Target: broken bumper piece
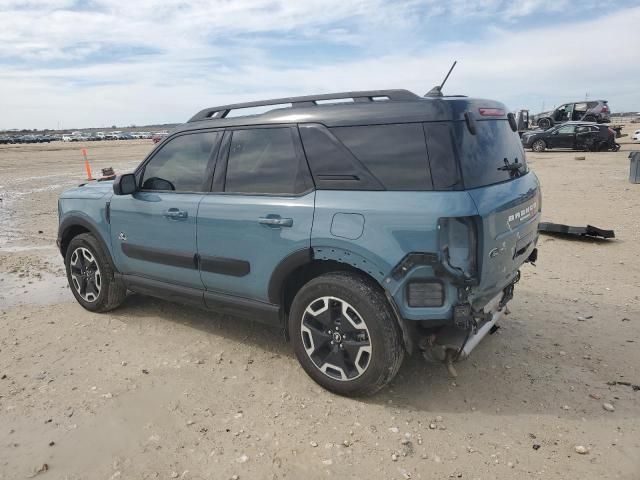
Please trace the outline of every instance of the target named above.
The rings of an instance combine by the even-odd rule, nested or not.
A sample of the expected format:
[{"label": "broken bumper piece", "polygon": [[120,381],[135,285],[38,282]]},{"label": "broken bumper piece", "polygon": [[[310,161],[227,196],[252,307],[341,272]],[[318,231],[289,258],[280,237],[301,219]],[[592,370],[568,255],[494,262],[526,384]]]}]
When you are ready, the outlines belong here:
[{"label": "broken bumper piece", "polygon": [[615,238],[615,234],[613,230],[607,230],[589,225],[585,227],[579,227],[547,222],[541,222],[537,230],[544,233],[549,233],[572,236],[580,238],[586,238],[590,237],[595,238],[605,238],[603,239]]}]

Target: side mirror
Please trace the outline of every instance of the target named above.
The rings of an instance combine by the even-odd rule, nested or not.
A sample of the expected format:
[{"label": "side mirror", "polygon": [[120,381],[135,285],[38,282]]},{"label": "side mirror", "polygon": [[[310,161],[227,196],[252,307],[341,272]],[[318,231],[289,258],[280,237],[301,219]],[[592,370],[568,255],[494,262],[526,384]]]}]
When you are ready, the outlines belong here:
[{"label": "side mirror", "polygon": [[135,193],[138,190],[135,175],[131,173],[119,175],[115,178],[113,185],[113,190],[115,195],[127,195]]}]

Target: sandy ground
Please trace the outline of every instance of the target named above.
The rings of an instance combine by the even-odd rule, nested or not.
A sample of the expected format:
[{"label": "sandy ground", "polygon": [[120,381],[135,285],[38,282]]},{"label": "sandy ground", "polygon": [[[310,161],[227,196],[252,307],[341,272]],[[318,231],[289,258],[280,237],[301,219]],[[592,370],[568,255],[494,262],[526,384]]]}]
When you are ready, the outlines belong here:
[{"label": "sandy ground", "polygon": [[[57,226],[56,199],[61,190],[82,181],[81,144],[59,144],[0,147],[0,479],[41,478],[64,479],[261,479],[265,478],[432,479],[640,479],[640,391],[614,382],[640,383],[640,186],[628,183],[628,151],[635,148],[626,137],[620,153],[587,153],[584,161],[575,160],[576,152],[528,154],[530,164],[542,181],[544,220],[616,229],[615,241],[578,241],[542,236],[538,267],[526,266],[510,311],[498,333],[485,339],[468,361],[458,365],[458,379],[449,378],[444,367],[429,365],[418,357],[407,358],[393,385],[371,399],[355,400],[335,396],[319,388],[303,373],[281,333],[256,324],[132,295],[121,308],[109,314],[91,314],[76,304],[64,280],[62,261],[54,246]],[[132,169],[153,146],[149,141],[91,143],[87,146],[95,168],[112,166],[118,171]],[[575,453],[577,444],[589,449],[587,454]],[[612,413],[602,408],[605,401],[616,408]]]}]

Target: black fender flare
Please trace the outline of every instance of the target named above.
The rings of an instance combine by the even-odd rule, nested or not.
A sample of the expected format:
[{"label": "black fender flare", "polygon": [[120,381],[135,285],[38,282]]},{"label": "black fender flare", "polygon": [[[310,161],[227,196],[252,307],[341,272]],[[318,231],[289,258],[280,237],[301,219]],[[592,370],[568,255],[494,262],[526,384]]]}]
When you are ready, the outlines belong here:
[{"label": "black fender flare", "polygon": [[93,222],[82,216],[77,215],[73,215],[65,218],[59,225],[57,239],[56,243],[63,258],[65,255],[65,240],[70,229],[74,227],[79,226],[85,229],[94,236],[110,259],[115,268],[110,250],[107,245],[97,226]]},{"label": "black fender flare", "polygon": [[311,248],[304,248],[293,252],[280,261],[280,262],[273,271],[269,280],[267,293],[269,302],[278,305],[282,304],[282,298],[285,280],[293,271],[302,266],[313,261],[313,252]]}]

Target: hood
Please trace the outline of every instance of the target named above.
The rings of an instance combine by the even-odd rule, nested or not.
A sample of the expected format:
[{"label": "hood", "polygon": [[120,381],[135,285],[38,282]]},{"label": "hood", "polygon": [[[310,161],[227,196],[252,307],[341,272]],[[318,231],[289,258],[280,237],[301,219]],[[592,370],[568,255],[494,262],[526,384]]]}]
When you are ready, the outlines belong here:
[{"label": "hood", "polygon": [[554,111],[553,110],[551,111],[547,111],[538,113],[533,115],[533,118],[543,117],[547,117],[552,115]]},{"label": "hood", "polygon": [[72,188],[65,191],[59,197],[63,199],[68,198],[83,199],[94,199],[101,198],[106,195],[113,193],[113,180],[107,180],[105,181],[91,181]]}]

